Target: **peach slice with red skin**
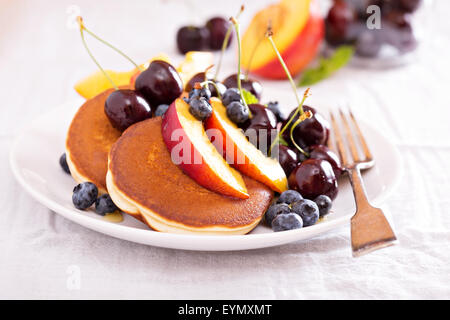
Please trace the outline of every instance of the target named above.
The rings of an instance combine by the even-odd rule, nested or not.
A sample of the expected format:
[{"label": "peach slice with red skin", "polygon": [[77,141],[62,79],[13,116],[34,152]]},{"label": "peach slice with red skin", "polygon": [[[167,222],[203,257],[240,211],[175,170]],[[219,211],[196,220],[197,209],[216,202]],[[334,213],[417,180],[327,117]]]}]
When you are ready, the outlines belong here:
[{"label": "peach slice with red skin", "polygon": [[[316,1],[302,0],[283,0],[276,4],[272,5],[262,10],[256,14],[243,37],[243,68],[248,70],[252,73],[271,79],[285,79],[286,75],[275,54],[268,40],[263,38],[270,19],[274,33],[273,39],[292,75],[296,75],[301,71],[314,59],[317,54],[323,39],[325,27],[323,19],[320,14]],[[250,56],[256,48],[251,63],[250,62]]]},{"label": "peach slice with red skin", "polygon": [[172,161],[180,167],[185,173],[202,186],[208,189],[224,195],[245,199],[250,198],[242,176],[234,169],[230,167],[221,155],[210,141],[203,127],[203,123],[195,118],[189,111],[189,105],[182,99],[178,98],[170,105],[163,118],[162,123],[162,132],[163,138],[168,149],[171,154]]},{"label": "peach slice with red skin", "polygon": [[219,151],[225,156],[232,166],[242,173],[268,186],[273,190],[280,193],[288,189],[287,178],[283,169],[277,160],[267,157],[250,142],[243,133],[228,117],[226,113],[226,107],[222,104],[220,100],[213,97],[210,101],[213,109],[212,115],[206,120],[205,125],[207,132],[214,129],[221,133],[221,141],[213,139],[213,143]]}]

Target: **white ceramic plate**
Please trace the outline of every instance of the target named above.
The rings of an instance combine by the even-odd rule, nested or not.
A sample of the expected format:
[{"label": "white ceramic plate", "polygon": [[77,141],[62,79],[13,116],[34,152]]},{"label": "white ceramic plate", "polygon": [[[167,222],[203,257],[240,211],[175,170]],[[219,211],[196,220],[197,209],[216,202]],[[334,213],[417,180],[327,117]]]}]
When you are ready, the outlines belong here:
[{"label": "white ceramic plate", "polygon": [[[221,236],[199,235],[183,235],[162,233],[149,230],[147,226],[127,215],[122,223],[113,223],[105,220],[93,211],[81,211],[74,208],[71,199],[74,180],[61,169],[58,162],[60,156],[64,151],[65,136],[72,117],[83,101],[78,100],[66,103],[53,111],[39,118],[25,128],[21,135],[17,137],[11,149],[10,160],[12,170],[19,183],[39,202],[68,219],[86,227],[114,237],[148,245],[179,249],[216,251],[253,249],[280,245],[291,242],[310,238],[347,223],[354,212],[354,203],[351,188],[346,178],[339,180],[339,194],[334,203],[332,213],[323,221],[313,226],[296,230],[275,233],[261,224],[248,235]],[[394,190],[400,179],[402,170],[400,155],[391,142],[370,126],[362,123],[361,127],[367,139],[377,162],[376,166],[363,175],[369,197],[374,204],[379,204]]]}]

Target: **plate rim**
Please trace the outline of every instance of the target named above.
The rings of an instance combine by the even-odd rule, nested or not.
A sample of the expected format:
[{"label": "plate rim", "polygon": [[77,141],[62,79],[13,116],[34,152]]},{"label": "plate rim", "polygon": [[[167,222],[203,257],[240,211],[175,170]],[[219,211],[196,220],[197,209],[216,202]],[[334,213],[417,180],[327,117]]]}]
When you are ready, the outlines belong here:
[{"label": "plate rim", "polygon": [[[58,214],[89,229],[120,239],[153,246],[184,250],[203,251],[225,251],[246,250],[277,246],[296,241],[308,239],[322,234],[345,224],[350,221],[352,214],[348,214],[338,218],[300,229],[281,232],[248,234],[242,235],[204,235],[165,233],[147,229],[140,229],[100,220],[82,214],[82,210],[70,209],[49,198],[44,194],[36,190],[27,182],[18,165],[17,154],[21,140],[32,130],[39,121],[55,112],[63,106],[73,104],[80,99],[74,99],[61,104],[36,118],[24,125],[14,139],[9,152],[9,163],[14,176],[19,183],[33,199]],[[378,205],[382,204],[397,188],[403,175],[403,160],[398,149],[394,144],[390,143],[396,155],[394,157],[398,162],[399,172],[391,184],[387,186],[385,190],[370,201]],[[389,142],[385,135],[366,122],[362,121],[366,127],[370,128]],[[212,244],[224,241],[227,240],[228,247],[214,248]],[[207,245],[202,248],[185,244],[199,241]],[[257,243],[264,239],[276,239],[275,243]]]}]

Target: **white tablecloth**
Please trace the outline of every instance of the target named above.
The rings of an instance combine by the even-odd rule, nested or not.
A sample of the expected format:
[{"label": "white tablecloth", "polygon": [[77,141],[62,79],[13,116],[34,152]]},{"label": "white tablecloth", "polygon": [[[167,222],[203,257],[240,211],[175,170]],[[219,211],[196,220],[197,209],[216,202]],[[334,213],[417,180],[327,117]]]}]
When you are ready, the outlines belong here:
[{"label": "white tablecloth", "polygon": [[[414,64],[392,70],[376,71],[347,68],[313,88],[314,94],[349,103],[363,119],[373,121],[396,145],[404,158],[405,173],[400,186],[383,206],[392,213],[400,244],[357,259],[351,258],[348,225],[316,238],[279,247],[241,252],[195,252],[163,249],[122,241],[84,228],[63,218],[35,201],[18,185],[11,173],[8,162],[9,150],[14,137],[21,127],[39,115],[76,96],[72,87],[76,81],[95,69],[81,45],[78,32],[67,26],[68,16],[79,7],[88,25],[106,38],[122,47],[140,62],[159,51],[174,55],[174,35],[179,24],[203,22],[214,13],[232,16],[240,5],[239,1],[191,1],[197,8],[191,8],[177,1],[108,1],[16,1],[0,0],[0,88],[1,115],[0,138],[0,202],[2,206],[0,217],[0,298],[158,298],[315,299],[450,298],[450,111],[449,86],[450,82],[449,1],[437,0],[433,21],[434,27],[428,35],[427,47]],[[90,41],[97,56],[105,67],[126,69],[130,66],[119,57]],[[244,22],[261,5],[262,1],[246,1],[248,9]]]}]

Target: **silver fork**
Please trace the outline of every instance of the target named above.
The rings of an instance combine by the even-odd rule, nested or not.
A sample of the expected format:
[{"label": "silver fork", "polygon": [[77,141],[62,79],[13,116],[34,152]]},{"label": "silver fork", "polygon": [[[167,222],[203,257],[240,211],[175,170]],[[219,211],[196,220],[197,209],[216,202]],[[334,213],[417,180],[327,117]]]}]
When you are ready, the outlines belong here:
[{"label": "silver fork", "polygon": [[[381,209],[373,207],[368,201],[361,175],[361,170],[369,169],[375,165],[375,161],[362,134],[359,126],[352,112],[348,111],[349,117],[345,116],[341,109],[339,112],[344,129],[344,135],[342,135],[335,117],[331,111],[330,116],[333,129],[335,142],[343,167],[349,176],[355,199],[356,207],[356,212],[351,219],[351,241],[353,257],[357,257],[375,250],[389,246],[396,243],[397,239],[389,223]],[[358,137],[360,147],[364,153],[364,157],[360,157],[354,136]],[[351,156],[348,157],[345,145],[349,146]],[[331,141],[329,146],[334,149]],[[351,118],[349,122],[347,118]]]}]

